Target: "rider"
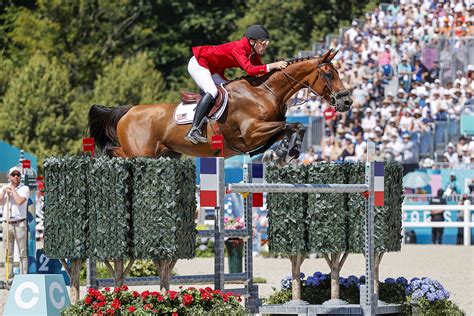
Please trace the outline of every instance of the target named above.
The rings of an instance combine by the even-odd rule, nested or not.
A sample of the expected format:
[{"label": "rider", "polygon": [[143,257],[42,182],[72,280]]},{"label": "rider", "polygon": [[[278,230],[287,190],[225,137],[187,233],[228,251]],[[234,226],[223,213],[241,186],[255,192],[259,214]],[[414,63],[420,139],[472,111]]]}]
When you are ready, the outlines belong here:
[{"label": "rider", "polygon": [[262,63],[260,57],[265,51],[269,43],[270,36],[267,30],[261,25],[252,25],[246,31],[242,39],[216,46],[198,46],[192,48],[193,55],[188,64],[188,71],[195,82],[205,93],[198,103],[192,126],[185,137],[185,139],[195,144],[199,142],[205,143],[209,140],[202,135],[201,128],[204,119],[211,109],[215,98],[218,93],[216,84],[220,84],[226,81],[224,74],[225,69],[230,68],[239,67],[245,71],[249,76],[259,76],[267,73],[275,69],[284,69],[287,65],[287,61],[281,61],[264,65]]}]

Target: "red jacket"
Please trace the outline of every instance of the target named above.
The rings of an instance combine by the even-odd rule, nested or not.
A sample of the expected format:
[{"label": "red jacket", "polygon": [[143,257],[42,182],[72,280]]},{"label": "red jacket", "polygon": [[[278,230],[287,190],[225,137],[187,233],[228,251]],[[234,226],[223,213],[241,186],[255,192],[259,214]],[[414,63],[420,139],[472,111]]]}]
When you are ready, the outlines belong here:
[{"label": "red jacket", "polygon": [[239,67],[245,71],[248,75],[253,76],[262,75],[267,73],[266,65],[262,65],[260,55],[254,54],[247,38],[243,37],[242,39],[216,46],[197,46],[192,48],[193,53],[200,65],[210,70],[211,74],[218,74],[225,79],[224,72],[225,69]]}]

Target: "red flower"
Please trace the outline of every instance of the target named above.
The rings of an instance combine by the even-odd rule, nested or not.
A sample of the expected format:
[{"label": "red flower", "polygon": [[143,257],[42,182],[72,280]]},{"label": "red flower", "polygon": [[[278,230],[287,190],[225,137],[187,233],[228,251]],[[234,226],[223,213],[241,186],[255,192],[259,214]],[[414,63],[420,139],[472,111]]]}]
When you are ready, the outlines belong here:
[{"label": "red flower", "polygon": [[136,298],[141,295],[136,291],[133,291],[132,294],[133,297]]},{"label": "red flower", "polygon": [[162,295],[158,295],[157,298],[158,302],[163,302],[164,298]]},{"label": "red flower", "polygon": [[179,316],[178,313],[174,312],[173,311],[172,316]]},{"label": "red flower", "polygon": [[208,287],[206,287],[205,290],[209,292],[212,292],[212,288]]},{"label": "red flower", "polygon": [[184,294],[183,297],[183,305],[188,305],[192,303],[194,299],[192,295],[188,294]]},{"label": "red flower", "polygon": [[117,298],[115,298],[112,303],[111,306],[111,307],[115,309],[119,309],[121,305],[121,303],[119,299]]},{"label": "red flower", "polygon": [[93,297],[94,295],[96,291],[96,290],[92,288],[88,288],[87,290],[88,294],[92,295]]},{"label": "red flower", "polygon": [[226,294],[222,294],[222,297],[225,302],[229,301],[228,300],[228,295]]},{"label": "red flower", "polygon": [[88,295],[87,295],[84,300],[84,301],[86,305],[90,305],[92,301],[92,298]]},{"label": "red flower", "polygon": [[107,292],[111,291],[110,290],[110,287],[106,287],[103,289]]},{"label": "red flower", "polygon": [[100,293],[97,297],[97,300],[101,302],[104,301],[105,301],[105,296],[101,294]]},{"label": "red flower", "polygon": [[188,290],[192,291],[196,289],[193,287],[188,287]]},{"label": "red flower", "polygon": [[120,287],[115,287],[114,289],[114,293],[119,293],[121,291]]},{"label": "red flower", "polygon": [[146,299],[149,295],[149,291],[144,291],[143,293],[142,291],[141,297],[142,295],[142,300],[146,300]]},{"label": "red flower", "polygon": [[128,309],[128,311],[132,313],[136,310],[135,306],[130,306]]},{"label": "red flower", "polygon": [[147,304],[145,305],[144,306],[144,310],[147,310],[152,308],[152,305],[151,304]]},{"label": "red flower", "polygon": [[177,297],[179,293],[175,291],[169,291],[169,295],[171,300],[173,300]]},{"label": "red flower", "polygon": [[212,296],[209,292],[203,291],[202,293],[201,291],[201,296],[204,301],[212,300]]},{"label": "red flower", "polygon": [[102,307],[106,305],[106,302],[99,302],[98,305],[100,307]]},{"label": "red flower", "polygon": [[127,285],[123,285],[121,289],[124,291],[127,291],[128,290],[128,286]]}]

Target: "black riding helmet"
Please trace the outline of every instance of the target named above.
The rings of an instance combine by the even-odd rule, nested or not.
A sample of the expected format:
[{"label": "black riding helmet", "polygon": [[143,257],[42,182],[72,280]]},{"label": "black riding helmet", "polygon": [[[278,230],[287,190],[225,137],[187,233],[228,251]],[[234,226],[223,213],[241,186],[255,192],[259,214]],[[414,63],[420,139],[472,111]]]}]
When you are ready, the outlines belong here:
[{"label": "black riding helmet", "polygon": [[266,29],[266,28],[261,25],[253,25],[249,27],[248,28],[244,35],[248,40],[253,39],[262,39],[269,40],[270,38],[269,32]]}]

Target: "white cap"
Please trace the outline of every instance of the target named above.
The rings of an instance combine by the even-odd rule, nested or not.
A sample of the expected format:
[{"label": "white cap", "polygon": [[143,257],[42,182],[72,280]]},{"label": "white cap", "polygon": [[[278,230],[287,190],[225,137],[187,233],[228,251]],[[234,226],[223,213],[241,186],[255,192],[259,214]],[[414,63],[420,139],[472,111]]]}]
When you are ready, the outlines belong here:
[{"label": "white cap", "polygon": [[369,106],[366,110],[366,112],[372,112],[372,110]]},{"label": "white cap", "polygon": [[453,143],[450,142],[447,147],[449,148],[450,147],[454,148],[455,147]]},{"label": "white cap", "polygon": [[21,171],[22,171],[20,167],[18,166],[13,166],[15,167],[11,167],[8,172],[7,176],[11,175],[14,171],[16,171],[20,173],[21,175]]},{"label": "white cap", "polygon": [[398,91],[398,93],[405,93],[405,92],[401,87]]},{"label": "white cap", "polygon": [[416,114],[421,114],[421,113],[420,109],[416,108],[418,109],[415,109],[413,113]]},{"label": "white cap", "polygon": [[440,83],[442,82],[438,79],[435,79],[434,83]]}]

